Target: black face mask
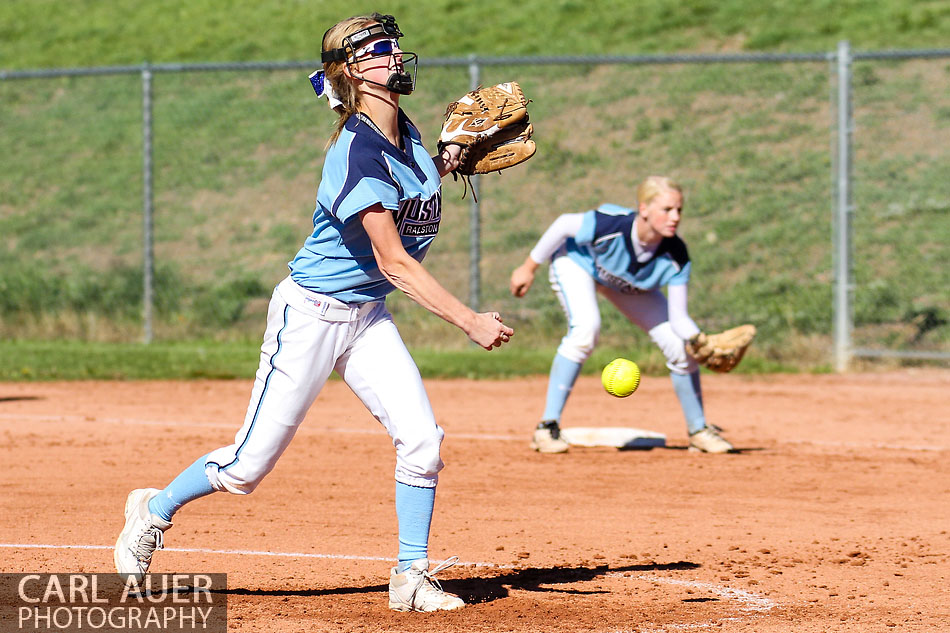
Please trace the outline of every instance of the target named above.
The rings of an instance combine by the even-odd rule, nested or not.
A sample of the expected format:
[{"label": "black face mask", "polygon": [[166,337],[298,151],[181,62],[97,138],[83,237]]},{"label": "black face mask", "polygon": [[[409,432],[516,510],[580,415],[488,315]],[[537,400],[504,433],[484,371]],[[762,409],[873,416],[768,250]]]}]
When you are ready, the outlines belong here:
[{"label": "black face mask", "polygon": [[414,79],[408,72],[392,73],[387,81],[386,86],[390,91],[400,94],[405,95],[411,94],[414,89]]},{"label": "black face mask", "polygon": [[[364,43],[380,36],[384,36],[395,39],[403,36],[393,16],[374,13],[371,17],[378,23],[356,32],[343,39],[343,47],[323,52],[320,59],[325,63],[336,61],[342,61],[349,65],[351,62],[350,58]],[[411,94],[414,89],[418,56],[414,53],[403,50],[403,64],[413,63],[413,73],[405,71],[392,73],[385,84],[368,80],[363,80],[369,83],[382,86],[395,93],[405,95]]]}]

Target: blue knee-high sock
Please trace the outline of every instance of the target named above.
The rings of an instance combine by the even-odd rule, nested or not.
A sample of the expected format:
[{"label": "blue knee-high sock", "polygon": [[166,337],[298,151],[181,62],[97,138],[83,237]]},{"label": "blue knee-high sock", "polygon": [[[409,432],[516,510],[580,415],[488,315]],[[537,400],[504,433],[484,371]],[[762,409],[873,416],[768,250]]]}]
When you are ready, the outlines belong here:
[{"label": "blue knee-high sock", "polygon": [[200,458],[182,472],[163,490],[149,501],[149,510],[167,521],[171,521],[174,514],[185,504],[196,499],[210,494],[215,491],[211,485],[205,473],[205,462],[207,455]]},{"label": "blue knee-high sock", "polygon": [[542,421],[559,421],[564,407],[579,374],[583,363],[577,363],[557,354],[552,362],[544,412],[542,416]]},{"label": "blue knee-high sock", "polygon": [[401,573],[408,569],[413,561],[427,557],[429,532],[433,511],[436,491],[435,487],[428,488],[408,485],[400,482],[396,482],[395,502],[398,522],[398,530],[399,548],[397,573]]},{"label": "blue knee-high sock", "polygon": [[703,429],[706,425],[700,383],[700,372],[697,370],[689,374],[670,373],[672,382],[686,420],[687,428],[690,435]]}]

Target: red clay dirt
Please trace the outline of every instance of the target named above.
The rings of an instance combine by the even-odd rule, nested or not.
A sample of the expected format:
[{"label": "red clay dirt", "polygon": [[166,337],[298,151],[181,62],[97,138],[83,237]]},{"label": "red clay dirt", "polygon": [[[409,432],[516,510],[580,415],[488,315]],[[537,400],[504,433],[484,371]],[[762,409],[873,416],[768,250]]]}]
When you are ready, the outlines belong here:
[{"label": "red clay dirt", "polygon": [[[458,554],[462,563],[440,574],[444,587],[472,604],[455,613],[405,614],[387,610],[388,573],[396,550],[393,471],[395,455],[389,439],[343,383],[334,380],[325,388],[278,466],[251,496],[216,494],[184,507],[151,566],[153,572],[227,572],[229,630],[259,633],[328,631],[457,633],[479,631],[603,633],[699,630],[777,632],[941,631],[950,628],[950,413],[950,372],[934,368],[847,375],[703,375],[707,414],[741,451],[727,456],[686,452],[685,428],[668,378],[646,376],[636,394],[623,400],[607,396],[596,377],[582,377],[565,414],[564,426],[630,426],[666,433],[668,447],[642,451],[582,447],[562,455],[538,455],[527,447],[542,404],[545,378],[493,381],[427,380],[430,397],[447,437],[429,552],[434,561]],[[124,498],[133,487],[161,487],[199,456],[230,441],[244,416],[251,381],[0,383],[0,572],[111,572],[113,543],[122,526]]]}]

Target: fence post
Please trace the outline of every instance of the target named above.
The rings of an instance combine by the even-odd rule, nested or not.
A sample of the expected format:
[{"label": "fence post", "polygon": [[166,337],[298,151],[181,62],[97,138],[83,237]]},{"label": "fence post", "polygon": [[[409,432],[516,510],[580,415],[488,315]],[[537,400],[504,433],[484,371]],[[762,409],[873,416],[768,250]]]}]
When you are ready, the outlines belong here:
[{"label": "fence post", "polygon": [[143,343],[148,344],[152,341],[153,333],[152,315],[153,311],[153,202],[152,179],[152,73],[146,61],[141,70],[143,101],[143,259],[143,296],[144,326]]},{"label": "fence post", "polygon": [[[469,178],[472,190],[472,197],[470,203],[470,262],[469,307],[477,313],[480,309],[480,210],[478,199],[479,175],[474,175]],[[480,83],[480,69],[475,55],[471,54],[469,60],[470,90],[476,90]]]},{"label": "fence post", "polygon": [[853,124],[851,106],[851,64],[852,60],[849,41],[841,40],[837,49],[837,158],[834,168],[836,187],[833,257],[834,265],[834,363],[837,373],[848,370],[852,351],[851,337],[853,324],[852,319],[852,279],[851,224],[852,210],[851,187],[851,168],[852,164],[851,149]]}]

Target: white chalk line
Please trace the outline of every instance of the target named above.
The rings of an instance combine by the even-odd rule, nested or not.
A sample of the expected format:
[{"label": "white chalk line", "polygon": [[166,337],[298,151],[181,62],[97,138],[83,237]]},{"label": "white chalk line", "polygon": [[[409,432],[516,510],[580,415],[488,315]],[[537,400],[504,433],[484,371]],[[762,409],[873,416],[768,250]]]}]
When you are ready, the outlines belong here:
[{"label": "white chalk line", "polygon": [[[710,621],[697,623],[673,623],[656,628],[644,629],[637,629],[636,633],[662,633],[666,631],[681,631],[719,628],[726,622],[742,622],[757,618],[778,606],[776,602],[755,593],[707,582],[667,578],[650,574],[636,574],[629,572],[608,572],[604,575],[608,577],[631,578],[658,584],[673,585],[705,590],[726,599],[734,601],[739,604],[740,617],[725,617]],[[625,630],[615,630],[610,633],[635,633]]]},{"label": "white chalk line", "polygon": [[[751,592],[707,582],[675,579],[649,574],[636,574],[629,572],[605,572],[604,577],[631,578],[658,584],[674,585],[706,590],[723,598],[737,602],[744,617],[728,617],[704,623],[674,624],[648,630],[638,629],[636,633],[660,633],[671,630],[693,630],[719,627],[722,623],[744,621],[754,618],[769,611],[778,605],[774,601]],[[247,550],[221,550],[201,548],[163,548],[167,552],[192,553],[232,556],[259,556],[270,557],[365,561],[393,563],[397,560],[390,557],[298,552],[282,552]],[[113,550],[113,545],[99,545],[11,543],[0,543],[0,549],[105,550]],[[504,569],[516,569],[514,565],[501,564],[488,562],[460,561],[455,565],[466,567]],[[610,633],[632,633],[634,632],[617,630]]]},{"label": "white chalk line", "polygon": [[705,590],[725,598],[739,602],[741,611],[758,612],[768,611],[778,606],[775,602],[769,599],[751,592],[707,582],[666,578],[654,575],[634,575],[629,572],[606,572],[606,577],[613,577],[634,578],[660,584],[667,584]]},{"label": "white chalk line", "polygon": [[[307,558],[337,560],[378,561],[393,563],[398,559],[387,557],[335,554],[296,552],[284,552],[241,550],[221,550],[201,548],[177,548],[166,547],[161,550],[167,552],[196,553],[218,555],[258,556],[296,558]],[[15,549],[54,549],[103,550],[113,550],[113,545],[68,545],[46,544],[0,543],[0,548]],[[483,562],[459,561],[454,565],[470,567],[511,568],[514,566]]]},{"label": "white chalk line", "polygon": [[[604,577],[633,578],[659,584],[684,586],[706,590],[726,598],[739,602],[743,611],[765,612],[777,606],[775,602],[751,592],[707,582],[666,578],[654,575],[637,575],[630,572],[611,572],[607,571]],[[201,548],[162,548],[166,552],[196,553],[220,555],[255,556],[341,560],[396,562],[397,559],[390,557],[299,552],[283,552],[228,549],[224,550]],[[13,549],[44,549],[113,550],[113,545],[49,544],[21,543],[0,543],[0,548]],[[487,562],[459,561],[455,565],[459,566],[504,569],[515,569],[514,565]]]}]

